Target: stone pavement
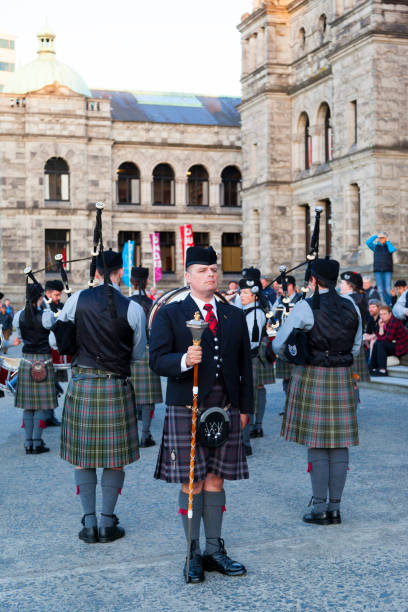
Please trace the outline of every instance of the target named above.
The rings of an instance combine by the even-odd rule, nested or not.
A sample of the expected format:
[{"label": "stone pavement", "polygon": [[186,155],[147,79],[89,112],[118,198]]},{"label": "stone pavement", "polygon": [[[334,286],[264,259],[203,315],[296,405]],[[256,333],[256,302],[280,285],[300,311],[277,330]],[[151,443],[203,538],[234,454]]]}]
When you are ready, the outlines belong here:
[{"label": "stone pavement", "polygon": [[[123,493],[116,509],[127,534],[124,539],[111,544],[86,545],[77,538],[82,511],[74,490],[72,467],[58,458],[59,429],[51,428],[45,432],[45,439],[51,448],[51,453],[27,457],[23,451],[23,435],[20,425],[21,412],[13,408],[11,396],[0,400],[0,503],[1,509],[0,610],[24,612],[128,611],[141,610],[157,611],[206,610],[315,611],[408,610],[408,539],[407,484],[408,396],[363,390],[359,417],[361,446],[351,450],[351,464],[342,507],[343,525],[326,527],[306,525],[300,520],[311,495],[304,448],[279,440],[280,418],[278,414],[284,399],[279,384],[269,387],[264,439],[253,440],[254,456],[249,458],[251,475],[250,481],[227,483],[227,510],[224,523],[224,535],[228,552],[247,565],[248,575],[243,578],[227,578],[217,574],[208,574],[204,585],[185,586],[182,576],[185,545],[177,509],[178,486],[155,481],[152,477],[158,448],[142,449],[142,459],[128,468]],[[153,423],[153,437],[159,441],[163,414],[161,406]]]}]

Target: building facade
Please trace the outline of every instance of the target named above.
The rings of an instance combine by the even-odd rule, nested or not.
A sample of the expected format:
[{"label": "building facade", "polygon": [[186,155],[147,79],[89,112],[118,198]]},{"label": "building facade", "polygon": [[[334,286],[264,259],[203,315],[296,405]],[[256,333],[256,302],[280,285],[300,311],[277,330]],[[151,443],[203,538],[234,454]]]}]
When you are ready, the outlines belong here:
[{"label": "building facade", "polygon": [[11,74],[15,71],[16,63],[16,51],[15,49],[16,37],[12,35],[0,33],[0,92],[3,90],[4,86]]},{"label": "building facade", "polygon": [[368,271],[372,269],[372,254],[364,244],[369,235],[385,230],[396,247],[396,275],[408,274],[408,120],[406,111],[408,82],[408,2],[369,0],[254,0],[253,12],[243,16],[239,29],[242,36],[242,103],[240,109],[242,122],[243,188],[242,194],[244,262],[265,262],[265,272],[273,274],[281,262],[290,265],[304,260],[316,205],[323,206],[321,241],[321,252],[339,258],[343,267]]},{"label": "building facade", "polygon": [[[183,94],[157,94],[96,90],[90,91],[79,75],[56,59],[53,33],[44,31],[39,37],[39,54],[35,61],[17,71],[0,94],[0,286],[16,299],[22,297],[24,290],[23,268],[29,263],[34,270],[53,264],[55,253],[64,253],[67,258],[84,258],[91,253],[96,201],[104,201],[103,232],[105,246],[122,249],[127,239],[135,242],[135,263],[152,268],[151,232],[160,232],[163,275],[160,287],[164,289],[184,285],[180,225],[192,223],[196,244],[213,245],[221,258],[221,283],[225,284],[241,271],[241,212],[240,201],[241,175],[240,118],[236,107],[241,100],[233,98],[215,98]],[[87,285],[89,262],[77,262],[69,268],[72,288],[82,288]],[[39,274],[40,281],[56,276],[52,268],[46,275]]]}]

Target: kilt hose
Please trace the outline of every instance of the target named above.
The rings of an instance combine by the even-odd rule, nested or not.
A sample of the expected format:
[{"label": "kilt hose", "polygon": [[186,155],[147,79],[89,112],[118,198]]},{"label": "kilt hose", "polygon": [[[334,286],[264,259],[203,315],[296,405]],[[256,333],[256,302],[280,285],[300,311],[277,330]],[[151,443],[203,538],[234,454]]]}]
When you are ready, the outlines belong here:
[{"label": "kilt hose", "polygon": [[[192,410],[184,406],[174,406],[168,405],[166,409],[162,440],[157,461],[154,478],[173,483],[189,483],[189,476],[192,418]],[[228,440],[220,447],[212,449],[200,446],[197,441],[196,446],[194,477],[195,482],[204,480],[209,472],[221,478],[229,480],[248,479],[249,475],[241,431],[239,408],[231,407],[229,411],[230,421],[230,432]]]},{"label": "kilt hose", "polygon": [[152,371],[149,365],[149,352],[147,346],[142,360],[131,363],[131,381],[134,392],[136,405],[141,405],[161,403],[163,402],[160,377]]},{"label": "kilt hose", "polygon": [[293,441],[311,448],[343,448],[358,445],[358,430],[353,382],[351,367],[323,368],[324,367],[306,366],[295,366],[288,390],[281,431],[281,436],[289,441]]},{"label": "kilt hose", "polygon": [[[55,409],[58,405],[57,393],[56,393],[54,372],[51,354],[32,354],[24,353],[19,365],[16,394],[15,399],[15,407],[25,410],[42,410]],[[37,360],[46,362],[47,378],[42,382],[35,382],[31,376],[31,370],[32,362]]]},{"label": "kilt hose", "polygon": [[276,378],[279,379],[290,379],[292,375],[294,365],[280,358],[276,358]]},{"label": "kilt hose", "polygon": [[[132,387],[129,382],[115,378],[106,378],[107,371],[74,367],[66,394],[62,416],[60,454],[62,458],[76,466],[86,468],[107,468],[122,467],[139,459],[137,415]],[[92,379],[74,380],[75,376],[88,374],[106,376]]]},{"label": "kilt hose", "polygon": [[274,369],[273,365],[267,361],[265,356],[261,357],[258,355],[252,359],[253,384],[254,398],[254,413],[257,414],[258,410],[258,385],[272,384],[275,382]]},{"label": "kilt hose", "polygon": [[370,382],[370,378],[367,360],[365,354],[364,347],[363,344],[358,355],[354,360],[352,367],[352,373],[358,375],[359,377],[355,382],[359,383],[360,382]]}]

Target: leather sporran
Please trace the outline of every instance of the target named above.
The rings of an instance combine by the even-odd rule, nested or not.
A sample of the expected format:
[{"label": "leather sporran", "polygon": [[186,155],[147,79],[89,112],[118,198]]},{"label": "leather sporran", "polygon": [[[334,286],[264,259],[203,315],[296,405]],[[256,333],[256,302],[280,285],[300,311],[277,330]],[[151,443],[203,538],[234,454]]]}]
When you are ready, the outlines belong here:
[{"label": "leather sporran", "polygon": [[216,448],[221,446],[228,440],[230,429],[230,420],[228,412],[224,409],[219,407],[211,407],[206,409],[200,414],[197,432],[197,438],[200,445],[209,448]]},{"label": "leather sporran", "polygon": [[42,360],[36,360],[32,362],[30,373],[32,380],[38,383],[43,382],[47,379],[48,374],[46,366]]}]

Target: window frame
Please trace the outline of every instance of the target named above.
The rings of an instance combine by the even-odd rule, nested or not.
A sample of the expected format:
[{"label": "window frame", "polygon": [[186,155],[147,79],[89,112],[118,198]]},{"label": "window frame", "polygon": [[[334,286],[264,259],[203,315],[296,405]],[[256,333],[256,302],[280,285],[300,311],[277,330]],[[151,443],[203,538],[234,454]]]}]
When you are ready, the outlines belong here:
[{"label": "window frame", "polygon": [[[137,206],[141,205],[141,188],[140,171],[137,165],[132,162],[123,162],[116,170],[117,175],[116,186],[116,193],[117,205],[126,205]],[[126,196],[127,200],[122,202],[120,199],[120,185],[121,181],[125,183]],[[133,201],[133,194],[134,196],[133,185],[134,180],[136,183],[137,201]],[[132,165],[135,171],[132,175],[126,168],[122,167],[126,165]],[[123,175],[119,174],[122,170]]]},{"label": "window frame", "polygon": [[[48,274],[56,274],[59,270],[56,265],[54,256],[59,253],[63,254],[65,249],[65,259],[67,262],[70,258],[71,233],[70,229],[50,228],[44,228],[44,249],[45,273]],[[47,237],[47,232],[55,232],[57,237],[58,233],[65,232],[65,240],[62,237],[58,238]],[[66,272],[70,272],[70,264],[66,264],[65,267]],[[47,248],[47,245],[55,245],[52,249]],[[49,267],[50,262],[53,264]]]},{"label": "window frame", "polygon": [[[201,164],[195,164],[189,168],[187,173],[186,194],[187,206],[197,206],[204,207],[209,206],[209,174],[205,167]],[[198,169],[203,170],[203,177],[198,176],[192,177],[192,169]],[[191,197],[194,190],[196,193],[197,198]],[[193,201],[195,198],[197,201]]]},{"label": "window frame", "polygon": [[[176,274],[176,236],[174,231],[159,231],[160,252],[161,256],[162,268],[162,273],[167,275]],[[171,269],[165,269],[165,257],[169,257],[171,261]],[[166,242],[169,244],[164,244],[164,238],[167,238]],[[166,249],[170,249],[169,253],[167,253]]]},{"label": "window frame", "polygon": [[[155,206],[175,206],[175,174],[173,168],[167,163],[162,163],[156,165],[153,171],[152,176],[152,204]],[[155,177],[155,171],[161,166],[167,166],[171,171],[168,176],[163,176]],[[169,202],[160,201],[156,198],[157,190],[159,191],[161,196],[160,200],[165,200],[164,195],[166,190],[169,190],[170,194]]]},{"label": "window frame", "polygon": [[[70,177],[69,166],[63,157],[53,157],[48,159],[44,166],[44,201],[49,202],[70,202]],[[66,169],[47,169],[47,165],[53,160],[60,160],[65,163]],[[65,190],[67,197],[63,197]],[[57,197],[49,197],[54,194]],[[58,192],[60,193],[60,197],[58,197]]]},{"label": "window frame", "polygon": [[[242,272],[242,234],[239,232],[223,232],[221,237],[221,241],[222,257],[221,256],[222,263],[221,265],[223,274],[236,274]],[[239,248],[239,265],[237,260],[236,267],[226,268],[226,255],[231,261],[235,260],[236,256],[234,253],[238,253]],[[239,244],[225,244],[227,236],[233,236],[236,238],[231,242],[239,242]]]},{"label": "window frame", "polygon": [[[221,192],[220,199],[221,206],[227,208],[239,208],[242,206],[241,197],[242,179],[242,175],[240,171],[236,166],[231,165],[224,168],[221,174],[221,183],[220,188]],[[235,169],[240,176],[240,178],[238,179],[227,178],[223,177],[224,172],[230,168]],[[230,203],[226,203],[227,199],[231,202],[234,197],[236,200],[236,204]],[[232,189],[235,189],[235,194],[232,193]]]},{"label": "window frame", "polygon": [[[117,234],[117,239],[118,251],[122,253],[125,243],[129,241],[135,241],[134,249],[132,266],[141,266],[141,242],[142,238],[141,236],[141,232],[137,230],[136,231],[130,230],[119,230]],[[123,241],[121,240],[122,236],[127,234],[129,236],[123,236]]]}]

